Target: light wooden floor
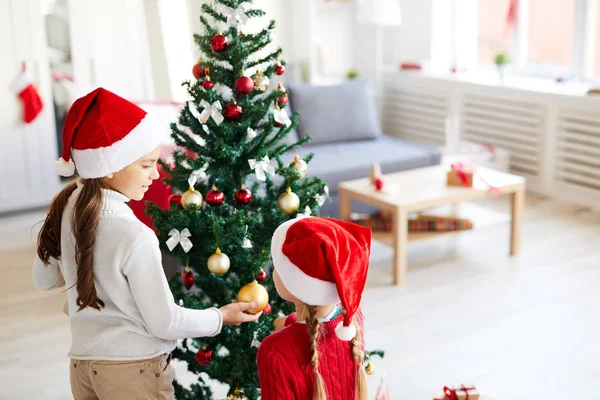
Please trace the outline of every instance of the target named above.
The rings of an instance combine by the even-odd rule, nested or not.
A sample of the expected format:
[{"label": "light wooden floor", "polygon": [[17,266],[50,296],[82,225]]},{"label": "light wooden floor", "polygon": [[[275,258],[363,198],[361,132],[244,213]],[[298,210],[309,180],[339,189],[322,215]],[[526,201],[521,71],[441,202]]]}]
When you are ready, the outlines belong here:
[{"label": "light wooden floor", "polygon": [[[376,361],[376,374],[370,378],[373,392],[383,370],[387,373],[394,399],[429,400],[446,384],[474,382],[483,394],[501,400],[549,400],[600,399],[600,216],[571,207],[529,197],[527,202],[521,255],[517,258],[508,258],[509,225],[502,221],[456,236],[411,244],[408,250],[409,262],[408,284],[404,288],[391,287],[391,250],[380,245],[374,244],[373,260],[363,304],[366,317],[367,348],[384,348],[388,352],[384,361]],[[68,319],[61,311],[65,294],[37,292],[30,283],[30,267],[34,252],[30,236],[31,226],[43,217],[42,212],[0,220],[0,399],[70,399],[66,352],[70,341]],[[488,208],[501,212],[508,212],[508,200],[497,199],[484,205]]]}]

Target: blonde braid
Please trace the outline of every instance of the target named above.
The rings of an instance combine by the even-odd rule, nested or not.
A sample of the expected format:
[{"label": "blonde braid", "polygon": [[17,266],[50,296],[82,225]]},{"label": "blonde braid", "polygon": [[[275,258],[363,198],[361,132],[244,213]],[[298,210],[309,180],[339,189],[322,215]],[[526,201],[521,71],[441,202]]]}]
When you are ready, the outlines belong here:
[{"label": "blonde braid", "polygon": [[352,352],[358,368],[357,383],[357,400],[367,400],[368,398],[367,375],[364,366],[364,354],[362,350],[362,341],[361,332],[360,328],[354,319],[352,323],[356,329],[356,334],[352,340]]},{"label": "blonde braid", "polygon": [[311,341],[311,349],[312,353],[311,358],[311,365],[314,371],[314,382],[315,382],[313,394],[313,400],[326,400],[327,396],[323,379],[318,369],[319,365],[318,346],[319,331],[320,325],[317,316],[317,306],[307,305],[306,306],[308,313],[307,319],[306,321]]}]

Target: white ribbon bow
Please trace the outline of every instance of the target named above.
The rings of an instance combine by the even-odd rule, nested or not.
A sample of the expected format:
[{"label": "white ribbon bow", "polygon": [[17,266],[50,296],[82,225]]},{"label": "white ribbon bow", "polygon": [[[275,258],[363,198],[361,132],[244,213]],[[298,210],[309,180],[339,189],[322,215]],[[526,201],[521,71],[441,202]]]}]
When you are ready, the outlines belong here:
[{"label": "white ribbon bow", "polygon": [[246,224],[245,229],[245,236],[243,240],[242,248],[251,248],[253,247],[252,243],[247,236],[248,227]]},{"label": "white ribbon bow", "polygon": [[315,195],[314,197],[318,204],[320,208],[321,207],[329,197],[329,191],[328,186],[325,186],[323,190],[325,194],[321,195]]},{"label": "white ribbon bow", "polygon": [[253,337],[253,339],[251,343],[251,347],[259,348],[261,344],[261,342],[257,339],[257,335],[258,333],[259,332],[255,331]]},{"label": "white ribbon bow", "polygon": [[251,169],[254,169],[258,180],[265,181],[266,177],[265,173],[267,173],[273,177],[274,177],[275,173],[275,168],[269,164],[270,161],[267,155],[263,159],[258,161],[254,159],[251,159],[248,161]]},{"label": "white ribbon bow", "polygon": [[238,20],[242,26],[248,22],[249,18],[246,14],[248,8],[244,5],[240,5],[236,9],[226,6],[222,6],[222,12],[227,18],[227,22],[229,26],[237,26]]},{"label": "white ribbon bow", "polygon": [[169,233],[170,238],[165,242],[171,252],[179,243],[181,246],[186,253],[193,247],[193,245],[189,238],[191,234],[187,227],[180,232],[176,229],[172,229]]},{"label": "white ribbon bow", "polygon": [[206,162],[201,168],[192,172],[189,177],[188,182],[191,188],[192,187],[199,181],[204,181],[207,177],[206,170],[209,166],[210,165]]},{"label": "white ribbon bow", "polygon": [[306,216],[311,216],[312,212],[311,208],[308,206],[306,206],[303,214],[300,214]]},{"label": "white ribbon bow", "polygon": [[273,110],[274,120],[277,122],[288,127],[292,124],[292,122],[290,118],[289,118],[285,109],[275,109]]},{"label": "white ribbon bow", "polygon": [[197,107],[191,101],[188,104],[189,109],[193,116],[203,124],[206,124],[208,120],[212,117],[216,124],[219,125],[223,122],[224,118],[220,111],[222,110],[222,106],[218,100],[210,104],[205,100],[201,100],[200,105],[204,110],[199,114]]},{"label": "white ribbon bow", "polygon": [[252,248],[253,246],[251,241],[246,237],[243,240],[242,248]]},{"label": "white ribbon bow", "polygon": [[247,135],[248,139],[252,139],[256,137],[257,136],[257,132],[251,128],[248,128],[247,131]]}]

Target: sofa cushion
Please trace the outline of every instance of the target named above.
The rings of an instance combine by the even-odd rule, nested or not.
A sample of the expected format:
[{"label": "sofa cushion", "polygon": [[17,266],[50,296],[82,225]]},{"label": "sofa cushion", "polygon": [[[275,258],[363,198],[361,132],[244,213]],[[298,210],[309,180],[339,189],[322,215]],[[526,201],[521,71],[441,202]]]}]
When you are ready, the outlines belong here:
[{"label": "sofa cushion", "polygon": [[354,140],[374,139],[382,135],[374,99],[372,92],[367,81],[362,79],[355,79],[343,84],[330,86],[289,85],[289,95],[293,111],[300,113],[300,120],[298,129],[300,137],[311,136],[312,140],[311,144],[317,144],[349,141]]},{"label": "sofa cushion", "polygon": [[[332,194],[337,193],[339,182],[368,177],[373,163],[378,162],[384,174],[440,164],[440,153],[436,148],[410,142],[398,138],[383,136],[375,140],[370,140],[305,146],[298,150],[298,154],[302,157],[309,153],[314,152],[314,157],[309,164],[309,176],[317,176],[323,179],[328,185]],[[288,158],[294,157],[290,154]]]}]

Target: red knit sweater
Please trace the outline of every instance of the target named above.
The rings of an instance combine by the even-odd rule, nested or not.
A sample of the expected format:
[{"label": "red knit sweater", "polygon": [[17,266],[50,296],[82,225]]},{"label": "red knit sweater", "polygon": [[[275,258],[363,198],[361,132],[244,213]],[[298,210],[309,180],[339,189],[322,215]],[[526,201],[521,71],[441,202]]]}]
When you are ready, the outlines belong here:
[{"label": "red knit sweater", "polygon": [[[269,336],[262,342],[258,351],[257,360],[262,400],[312,400],[314,376],[310,361],[311,353],[311,346],[310,337],[306,324],[295,322],[295,318],[292,323],[284,329]],[[325,384],[328,400],[352,400],[356,398],[357,375],[358,369],[352,353],[352,343],[340,340],[335,333],[335,328],[343,319],[342,313],[328,322],[320,323],[320,335],[318,343],[319,359],[319,370]],[[355,320],[363,334],[363,317],[360,308],[355,315]],[[364,349],[363,342],[360,350]]]}]

